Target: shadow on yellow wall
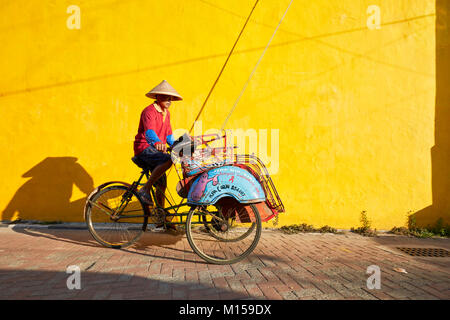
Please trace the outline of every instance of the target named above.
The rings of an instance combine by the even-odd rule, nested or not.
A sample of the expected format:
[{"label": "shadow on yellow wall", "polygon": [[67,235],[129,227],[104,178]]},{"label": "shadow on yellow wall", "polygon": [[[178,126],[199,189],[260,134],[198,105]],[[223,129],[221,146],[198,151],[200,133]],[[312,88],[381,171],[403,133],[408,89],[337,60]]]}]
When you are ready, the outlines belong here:
[{"label": "shadow on yellow wall", "polygon": [[[67,157],[46,158],[22,176],[29,179],[17,191],[0,216],[1,220],[11,220],[17,217],[26,220],[47,220],[81,221],[85,198],[75,201],[71,201],[74,183],[83,193],[88,193],[94,188],[92,179],[75,158]],[[433,198],[432,205],[417,212],[416,216],[418,225],[424,225],[435,222],[438,218],[442,217],[449,222],[450,206],[450,170],[448,166],[450,158],[450,128],[448,127],[450,119],[450,81],[448,71],[450,67],[449,40],[449,28],[448,24],[450,0],[436,0],[436,14],[437,18],[436,27],[436,85],[437,89],[436,104],[435,146],[431,149],[432,165],[432,192]],[[73,80],[61,81],[54,83],[37,85],[23,89],[9,91],[0,93],[0,97],[32,92],[46,89],[90,82],[138,73],[155,70],[212,59],[225,57],[229,52],[222,52],[174,61],[159,65],[152,65],[99,75],[92,74]],[[358,31],[367,30],[366,26],[351,29],[316,35],[309,37],[296,32],[284,31],[287,35],[296,36],[272,45],[272,47],[282,47],[301,42],[313,40],[333,49],[351,55],[356,59],[364,59],[392,67],[400,68],[391,62],[381,62],[372,58],[369,52],[354,52],[348,49],[320,40],[333,36],[341,35]],[[303,78],[306,81],[337,69],[343,65],[339,62],[335,66]],[[418,20],[431,15],[427,14],[400,20],[388,22],[389,25]],[[237,50],[236,54],[259,51],[264,48],[255,46],[250,48]],[[402,33],[401,38],[392,40],[384,44],[387,46],[405,37]],[[402,66],[400,70],[415,72],[409,68]],[[289,86],[284,90],[296,90],[297,86]],[[355,59],[351,59],[347,64],[353,64]],[[273,29],[274,25],[262,24]],[[423,75],[433,74],[431,70]],[[269,95],[273,99],[274,93]],[[264,96],[261,100],[269,98]]]},{"label": "shadow on yellow wall", "polygon": [[436,0],[436,93],[435,116],[435,145],[431,148],[432,171],[432,205],[421,210],[415,213],[416,221],[419,226],[424,226],[435,223],[440,218],[449,223],[450,223],[450,72],[450,1],[446,0]]},{"label": "shadow on yellow wall", "polygon": [[15,216],[19,216],[21,220],[35,220],[52,221],[56,220],[67,221],[81,221],[83,209],[86,197],[71,202],[74,183],[84,194],[88,195],[94,188],[93,179],[81,165],[77,161],[78,159],[74,157],[47,157],[42,161],[21,176],[25,178],[31,178],[20,187],[2,213],[1,220],[15,220]]}]

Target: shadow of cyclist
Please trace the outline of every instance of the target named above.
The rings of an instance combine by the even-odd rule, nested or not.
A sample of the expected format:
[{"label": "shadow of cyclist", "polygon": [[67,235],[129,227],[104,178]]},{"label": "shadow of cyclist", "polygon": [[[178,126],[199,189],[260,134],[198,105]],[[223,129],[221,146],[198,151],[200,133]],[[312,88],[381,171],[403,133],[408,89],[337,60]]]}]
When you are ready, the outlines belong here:
[{"label": "shadow of cyclist", "polygon": [[82,213],[86,197],[84,197],[75,201],[71,201],[74,184],[87,196],[94,188],[93,179],[88,173],[77,161],[78,159],[74,157],[47,157],[21,176],[24,178],[30,178],[17,191],[1,215],[1,220],[14,220],[18,219],[25,220],[56,221],[83,221]]},{"label": "shadow of cyclist", "polygon": [[[47,157],[23,174],[21,178],[29,178],[16,192],[0,216],[1,220],[8,221],[25,221],[34,220],[50,222],[63,221],[83,221],[83,210],[87,195],[94,189],[94,183],[92,178],[88,173],[78,162],[77,157]],[[34,230],[27,230],[16,225],[12,230],[38,237],[53,237],[51,230],[44,229]],[[86,195],[86,196],[71,202],[74,185]],[[70,237],[64,240],[75,243],[79,243],[79,239],[71,239]],[[60,233],[58,237],[64,238],[65,233]]]},{"label": "shadow of cyclist", "polygon": [[[92,178],[89,174],[78,162],[77,157],[47,157],[22,175],[23,178],[29,178],[17,191],[1,214],[0,219],[8,221],[15,220],[34,220],[51,222],[62,221],[84,222],[83,211],[87,196],[94,190],[94,183]],[[83,226],[83,230],[71,230],[72,226],[53,224],[44,228],[24,228],[18,223],[11,230],[35,237],[39,237],[81,245],[90,246],[100,246]],[[171,233],[158,233],[146,232],[136,244],[136,249],[143,254],[148,254],[155,247],[175,244],[182,240],[182,235]],[[74,185],[86,195],[80,199],[71,202]]]}]

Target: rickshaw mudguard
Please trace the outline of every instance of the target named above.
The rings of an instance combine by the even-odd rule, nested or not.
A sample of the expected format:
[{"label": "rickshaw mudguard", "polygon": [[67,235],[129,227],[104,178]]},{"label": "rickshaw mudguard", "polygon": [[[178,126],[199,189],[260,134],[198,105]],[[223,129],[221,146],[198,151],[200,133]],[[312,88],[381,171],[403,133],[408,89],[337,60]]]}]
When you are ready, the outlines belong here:
[{"label": "rickshaw mudguard", "polygon": [[265,194],[261,185],[251,173],[244,169],[234,166],[221,166],[223,167],[213,168],[196,177],[189,191],[187,199],[187,203],[193,205],[210,205],[215,203],[220,199],[224,197],[232,197],[241,203],[255,203],[267,200]]}]

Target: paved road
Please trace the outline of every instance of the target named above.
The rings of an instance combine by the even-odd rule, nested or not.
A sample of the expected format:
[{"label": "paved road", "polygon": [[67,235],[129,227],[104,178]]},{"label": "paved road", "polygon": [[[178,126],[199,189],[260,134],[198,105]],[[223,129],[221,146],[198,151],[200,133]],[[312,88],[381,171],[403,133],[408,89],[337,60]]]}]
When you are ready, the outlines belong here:
[{"label": "paved road", "polygon": [[[41,229],[27,229],[16,226],[12,228],[0,228],[0,299],[237,299],[310,299],[450,299],[450,258],[412,257],[396,249],[398,247],[428,247],[450,249],[450,239],[419,239],[400,236],[385,236],[369,238],[350,233],[342,235],[330,234],[303,234],[287,235],[275,230],[265,230],[259,243],[253,254],[242,262],[229,266],[212,265],[205,263],[193,253],[184,235],[168,233],[146,233],[135,247],[124,250],[107,249],[99,246],[91,237],[87,230]],[[68,290],[66,281],[71,274],[66,273],[67,266],[78,265],[81,271],[81,289]],[[367,268],[373,265],[380,267],[380,289],[367,289]],[[397,272],[396,268],[403,268],[407,273]]]}]

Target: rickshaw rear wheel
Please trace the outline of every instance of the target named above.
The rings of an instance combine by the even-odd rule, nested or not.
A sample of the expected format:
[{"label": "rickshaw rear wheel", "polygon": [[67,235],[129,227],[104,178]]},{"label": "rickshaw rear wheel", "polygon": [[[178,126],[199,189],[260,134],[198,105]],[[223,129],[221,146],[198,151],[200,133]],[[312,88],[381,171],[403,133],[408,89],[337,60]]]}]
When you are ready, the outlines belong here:
[{"label": "rickshaw rear wheel", "polygon": [[[220,236],[220,228],[217,227],[218,223],[217,220],[224,217],[217,217],[218,211],[212,212],[214,210],[206,210],[199,206],[191,208],[186,219],[186,235],[189,243],[194,252],[207,262],[215,264],[231,264],[239,262],[251,254],[258,244],[261,235],[262,227],[260,215],[258,209],[252,204],[250,204],[252,215],[251,219],[242,220],[234,226],[228,226]],[[237,234],[231,236],[232,240],[225,234],[233,232]],[[198,215],[198,221],[194,218]]]},{"label": "rickshaw rear wheel", "polygon": [[219,209],[219,217],[226,220],[224,221],[213,217],[210,223],[207,220],[207,218],[204,214],[202,217],[205,227],[210,232],[212,237],[225,242],[236,242],[242,240],[251,234],[256,227],[256,222],[253,222],[251,226],[245,233],[239,234],[234,237],[230,237],[227,232],[232,226],[235,221],[235,217],[229,217],[225,219],[223,212],[220,207],[216,207]]}]

